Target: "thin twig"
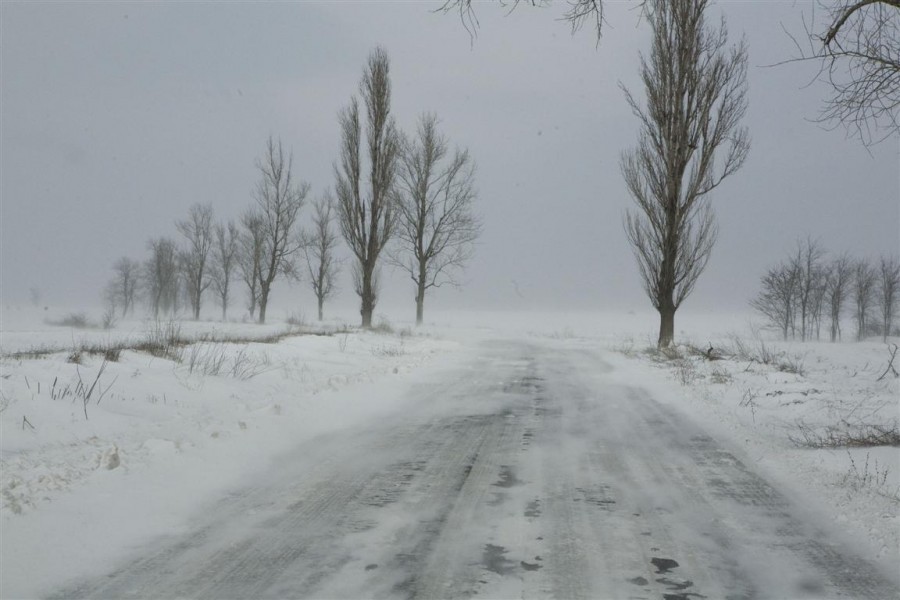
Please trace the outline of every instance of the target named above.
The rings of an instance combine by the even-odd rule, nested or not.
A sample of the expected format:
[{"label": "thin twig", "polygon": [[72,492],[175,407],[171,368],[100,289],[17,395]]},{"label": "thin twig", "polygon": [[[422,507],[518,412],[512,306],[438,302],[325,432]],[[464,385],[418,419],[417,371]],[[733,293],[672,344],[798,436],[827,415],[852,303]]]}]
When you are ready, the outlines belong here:
[{"label": "thin twig", "polygon": [[894,376],[896,377],[900,376],[897,371],[893,366],[893,363],[898,351],[898,344],[889,344],[889,350],[891,353],[890,359],[887,367],[880,377],[875,381],[880,381],[886,376],[888,372],[893,372]]}]

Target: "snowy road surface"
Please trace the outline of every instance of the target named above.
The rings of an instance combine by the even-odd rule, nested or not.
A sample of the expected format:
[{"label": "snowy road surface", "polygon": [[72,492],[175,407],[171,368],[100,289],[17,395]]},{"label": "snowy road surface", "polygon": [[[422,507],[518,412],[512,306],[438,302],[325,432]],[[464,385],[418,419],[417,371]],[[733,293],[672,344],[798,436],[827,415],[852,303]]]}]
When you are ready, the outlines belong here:
[{"label": "snowy road surface", "polygon": [[367,426],[323,437],[299,446],[246,486],[205,509],[183,535],[160,539],[100,579],[81,582],[59,591],[58,597],[219,598],[374,598],[545,597],[570,598],[898,598],[897,584],[826,533],[827,524],[819,523],[702,430],[637,387],[616,385],[601,354],[552,350],[537,343],[484,342],[469,367],[445,371],[443,379],[409,388],[405,411]]}]

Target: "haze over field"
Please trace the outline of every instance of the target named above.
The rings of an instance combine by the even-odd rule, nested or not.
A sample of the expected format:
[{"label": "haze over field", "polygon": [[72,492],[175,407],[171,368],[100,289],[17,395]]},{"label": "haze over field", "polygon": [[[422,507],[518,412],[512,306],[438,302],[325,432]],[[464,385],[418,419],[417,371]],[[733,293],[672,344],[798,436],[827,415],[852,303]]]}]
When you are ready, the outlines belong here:
[{"label": "haze over field", "polygon": [[[435,307],[570,308],[648,307],[622,227],[622,217],[630,202],[619,168],[619,154],[636,143],[638,127],[618,83],[639,93],[638,52],[647,49],[648,28],[635,9],[610,2],[605,33],[599,45],[589,29],[570,36],[567,24],[555,20],[563,8],[508,12],[490,4],[477,11],[481,29],[473,41],[454,13],[444,15],[416,3],[283,3],[251,4],[4,3],[0,9],[2,83],[0,117],[0,294],[5,305],[28,303],[29,288],[40,289],[43,305],[97,305],[116,257],[145,259],[149,237],[175,235],[173,221],[184,218],[189,204],[211,202],[218,218],[235,218],[248,205],[259,174],[254,166],[271,134],[294,151],[295,177],[311,182],[313,197],[332,187],[340,137],[336,115],[356,91],[364,60],[374,45],[383,45],[392,59],[393,111],[402,130],[411,131],[421,111],[436,111],[452,144],[468,147],[478,165],[476,208],[485,226],[460,292],[441,289],[431,299]],[[819,238],[827,249],[866,258],[896,252],[900,242],[900,184],[897,137],[867,149],[813,122],[827,91],[814,80],[815,63],[767,66],[797,55],[787,31],[800,35],[807,3],[722,3],[712,6],[712,22],[720,11],[727,17],[732,40],[744,33],[749,45],[749,128],[753,143],[747,164],[712,195],[721,232],[709,266],[685,308],[744,309],[765,269],[791,249],[799,236]],[[386,270],[380,306],[412,309],[413,288],[406,276]],[[276,284],[274,302],[285,310],[300,307],[313,314],[313,298],[305,283],[292,289]],[[336,304],[351,307],[357,302],[345,268]]]},{"label": "haze over field", "polygon": [[[677,0],[571,0],[567,3],[448,1],[477,10],[477,37],[466,12],[440,14],[440,2],[11,2],[0,1],[0,598],[858,598],[900,598],[900,7],[896,0],[817,2]],[[818,70],[830,51],[862,47],[888,58],[847,64],[839,55],[831,75],[888,86],[858,110]],[[604,8],[602,38],[588,26],[572,35],[564,12]],[[829,131],[819,115],[827,106],[848,110]]]}]

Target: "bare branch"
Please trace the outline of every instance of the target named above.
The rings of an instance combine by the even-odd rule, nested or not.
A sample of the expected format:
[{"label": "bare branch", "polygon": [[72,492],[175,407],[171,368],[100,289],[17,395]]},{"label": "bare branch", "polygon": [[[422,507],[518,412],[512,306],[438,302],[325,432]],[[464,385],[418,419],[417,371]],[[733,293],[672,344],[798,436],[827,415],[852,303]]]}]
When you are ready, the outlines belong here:
[{"label": "bare branch", "polygon": [[[570,24],[573,33],[577,32],[587,23],[591,24],[596,36],[599,42],[605,21],[604,14],[604,0],[568,0],[568,9],[564,14],[563,19]],[[472,0],[446,0],[437,10],[445,13],[457,12],[461,22],[468,33],[474,38],[477,34],[479,24]],[[511,12],[523,3],[533,7],[546,7],[552,3],[548,0],[495,0],[495,3]]]},{"label": "bare branch", "polygon": [[812,60],[820,63],[818,78],[831,88],[831,95],[826,100],[818,118],[819,122],[844,126],[850,136],[857,137],[867,146],[900,134],[900,0],[841,0],[822,5],[826,21],[819,26],[804,23],[809,44],[808,50],[797,44],[800,60]]}]

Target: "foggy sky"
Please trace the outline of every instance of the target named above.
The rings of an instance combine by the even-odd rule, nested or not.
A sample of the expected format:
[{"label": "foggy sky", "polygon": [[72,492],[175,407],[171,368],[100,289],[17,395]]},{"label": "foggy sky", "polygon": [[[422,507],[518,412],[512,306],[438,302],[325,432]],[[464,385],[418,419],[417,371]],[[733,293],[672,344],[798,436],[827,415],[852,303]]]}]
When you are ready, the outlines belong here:
[{"label": "foggy sky", "polygon": [[[620,82],[642,99],[637,71],[639,50],[648,50],[648,27],[628,5],[609,3],[607,27],[599,46],[588,28],[574,35],[557,19],[564,8],[503,10],[488,3],[479,7],[480,30],[474,42],[455,16],[432,13],[437,4],[409,3],[3,3],[0,12],[0,296],[4,305],[26,303],[33,285],[51,306],[96,305],[117,257],[146,258],[148,238],[176,234],[173,223],[195,202],[212,202],[217,218],[235,218],[249,205],[257,174],[254,164],[271,134],[294,151],[295,177],[311,182],[313,197],[332,187],[339,140],[337,113],[355,93],[368,52],[383,44],[392,60],[393,112],[402,130],[411,131],[421,111],[435,111],[450,142],[468,148],[477,163],[478,210],[485,229],[460,291],[440,289],[427,300],[427,307],[498,308],[648,308],[621,222],[630,201],[619,170],[619,153],[635,145],[639,129],[626,104]],[[896,137],[870,149],[812,122],[828,90],[813,81],[816,65],[805,63],[765,67],[797,54],[784,29],[800,34],[808,3],[720,2],[709,17],[726,16],[732,41],[746,34],[750,56],[748,117],[752,146],[747,164],[712,194],[721,234],[708,267],[685,307],[744,310],[765,268],[784,257],[802,235],[817,238],[829,249],[868,257],[898,252],[900,233],[900,147]],[[381,304],[412,305],[413,289],[408,277],[386,270]],[[304,284],[292,289],[276,282],[273,302],[313,310],[313,297]],[[338,304],[356,304],[346,266]],[[216,315],[210,301],[204,313]]]}]

